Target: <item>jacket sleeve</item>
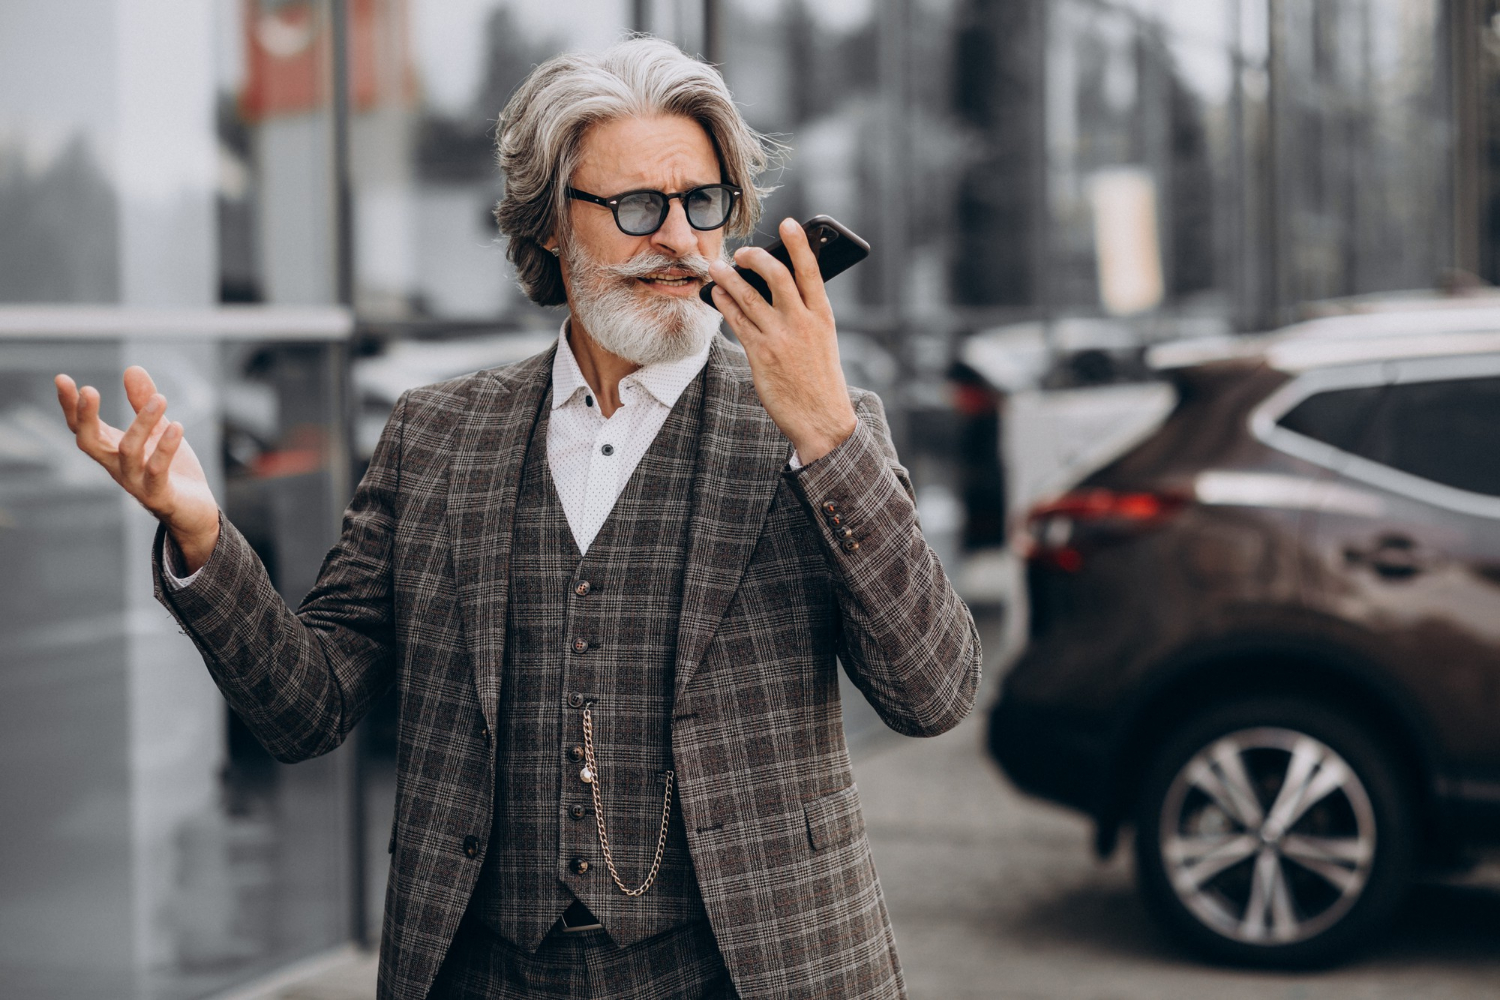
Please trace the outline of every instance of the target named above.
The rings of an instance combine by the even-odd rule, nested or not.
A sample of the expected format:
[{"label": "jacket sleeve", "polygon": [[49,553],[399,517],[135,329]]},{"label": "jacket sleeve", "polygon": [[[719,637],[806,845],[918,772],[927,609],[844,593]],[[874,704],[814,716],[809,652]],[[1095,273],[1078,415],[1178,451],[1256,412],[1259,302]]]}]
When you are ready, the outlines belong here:
[{"label": "jacket sleeve", "polygon": [[858,424],[848,439],[819,460],[788,473],[821,537],[833,573],[842,622],[840,657],[849,675],[890,728],[907,735],[934,736],[952,728],[970,712],[976,698],[981,668],[980,643],[971,614],[948,581],[939,562],[920,532],[910,477],[898,461],[878,396],[862,391],[854,395]]},{"label": "jacket sleeve", "polygon": [[320,755],[336,748],[394,679],[395,645],[393,622],[392,554],[406,398],[403,394],[385,428],[368,469],[344,515],[341,537],[324,562],[314,587],[295,614],[281,598],[247,541],[221,513],[219,541],[193,583],[177,589],[166,584],[161,563],[164,527],[153,546],[155,593],[196,645],[223,695],[273,756],[288,763]]}]

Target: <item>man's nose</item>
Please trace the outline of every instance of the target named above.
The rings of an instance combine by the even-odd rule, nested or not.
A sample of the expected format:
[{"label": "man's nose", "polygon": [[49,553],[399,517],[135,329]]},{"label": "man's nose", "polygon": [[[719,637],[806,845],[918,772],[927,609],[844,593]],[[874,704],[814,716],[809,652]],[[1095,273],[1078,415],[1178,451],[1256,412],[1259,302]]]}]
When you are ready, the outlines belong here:
[{"label": "man's nose", "polygon": [[697,231],[690,225],[681,199],[673,199],[670,203],[667,217],[660,228],[652,236],[652,243],[661,250],[671,256],[680,256],[697,250]]}]

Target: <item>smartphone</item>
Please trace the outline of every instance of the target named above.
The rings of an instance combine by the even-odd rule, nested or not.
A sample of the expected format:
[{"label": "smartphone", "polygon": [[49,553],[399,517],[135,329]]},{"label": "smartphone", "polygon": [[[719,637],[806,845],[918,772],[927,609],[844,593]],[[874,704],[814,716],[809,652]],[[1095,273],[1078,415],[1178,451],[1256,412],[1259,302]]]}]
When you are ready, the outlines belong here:
[{"label": "smartphone", "polygon": [[[802,224],[812,250],[818,259],[820,274],[825,282],[866,258],[870,251],[869,243],[828,215],[816,215]],[[763,278],[755,272],[742,267],[735,267],[736,271],[769,302],[773,301],[771,290]],[[765,248],[771,255],[795,273],[789,254],[779,239]],[[714,305],[711,293],[716,283],[710,282],[700,290],[700,298],[710,306]]]}]

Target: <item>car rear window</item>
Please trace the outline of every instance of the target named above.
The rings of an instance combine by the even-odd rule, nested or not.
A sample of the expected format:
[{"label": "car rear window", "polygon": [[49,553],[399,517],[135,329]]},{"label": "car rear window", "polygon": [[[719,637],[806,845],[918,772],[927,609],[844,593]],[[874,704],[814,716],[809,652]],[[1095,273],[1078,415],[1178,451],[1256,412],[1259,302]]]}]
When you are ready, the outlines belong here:
[{"label": "car rear window", "polygon": [[1500,496],[1500,378],[1491,377],[1405,383],[1390,386],[1363,454],[1399,470],[1447,486],[1493,496]]},{"label": "car rear window", "polygon": [[1384,386],[1376,385],[1325,391],[1309,396],[1281,417],[1277,423],[1289,430],[1348,452],[1360,454],[1373,412]]}]

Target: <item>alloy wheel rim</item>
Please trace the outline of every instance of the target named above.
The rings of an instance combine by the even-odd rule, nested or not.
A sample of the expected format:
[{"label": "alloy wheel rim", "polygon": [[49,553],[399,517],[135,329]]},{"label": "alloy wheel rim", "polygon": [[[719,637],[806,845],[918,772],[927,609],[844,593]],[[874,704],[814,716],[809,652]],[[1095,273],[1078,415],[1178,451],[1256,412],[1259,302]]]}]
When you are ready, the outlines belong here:
[{"label": "alloy wheel rim", "polygon": [[1235,942],[1259,946],[1284,946],[1311,939],[1336,924],[1354,905],[1366,889],[1375,857],[1376,822],[1369,795],[1354,769],[1332,748],[1305,733],[1278,727],[1258,727],[1226,734],[1199,750],[1178,771],[1163,802],[1158,846],[1165,873],[1177,898],[1201,923]]}]

